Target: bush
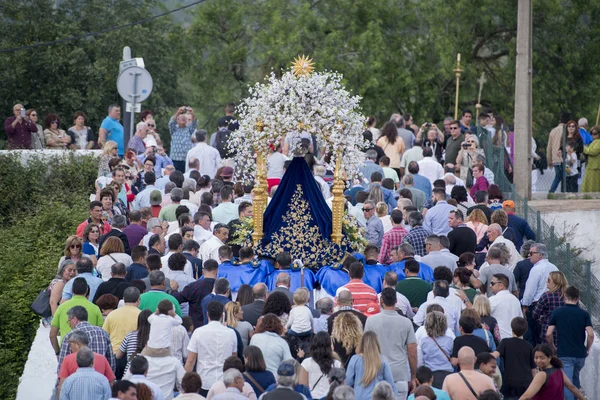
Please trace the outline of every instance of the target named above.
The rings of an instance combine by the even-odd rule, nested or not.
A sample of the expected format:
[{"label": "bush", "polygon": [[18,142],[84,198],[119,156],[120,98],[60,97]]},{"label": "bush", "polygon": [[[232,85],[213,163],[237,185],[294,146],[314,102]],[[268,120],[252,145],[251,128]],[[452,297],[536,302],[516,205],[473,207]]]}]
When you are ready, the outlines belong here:
[{"label": "bush", "polygon": [[56,271],[66,237],[74,232],[77,226],[88,214],[88,196],[93,190],[94,180],[97,174],[97,161],[92,156],[78,157],[72,153],[49,163],[39,158],[33,159],[26,165],[22,165],[19,158],[13,155],[0,155],[0,262],[0,275],[3,279],[0,301],[0,389],[0,399],[15,398],[18,385],[33,340],[39,324],[39,317],[32,313],[29,307],[41,290],[48,286]]}]

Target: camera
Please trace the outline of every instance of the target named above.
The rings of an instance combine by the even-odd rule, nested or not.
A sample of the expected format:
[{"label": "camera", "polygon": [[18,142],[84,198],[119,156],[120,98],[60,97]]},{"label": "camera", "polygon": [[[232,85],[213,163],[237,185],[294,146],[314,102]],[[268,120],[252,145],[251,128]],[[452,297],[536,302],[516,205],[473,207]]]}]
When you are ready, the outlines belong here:
[{"label": "camera", "polygon": [[432,125],[431,123],[427,122],[425,125],[425,126],[428,130]]},{"label": "camera", "polygon": [[25,108],[21,108],[20,112],[20,116],[23,118],[25,118],[26,114],[26,112]]},{"label": "camera", "polygon": [[470,147],[468,143],[464,142],[463,144],[462,142],[462,148],[467,149]]}]

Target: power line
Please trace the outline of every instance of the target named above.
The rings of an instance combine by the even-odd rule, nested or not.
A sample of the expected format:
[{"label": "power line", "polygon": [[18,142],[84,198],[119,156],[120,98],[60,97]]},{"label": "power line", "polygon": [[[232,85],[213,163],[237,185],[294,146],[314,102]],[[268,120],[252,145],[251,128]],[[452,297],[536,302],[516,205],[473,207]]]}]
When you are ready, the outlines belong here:
[{"label": "power line", "polygon": [[46,46],[62,43],[66,42],[105,34],[109,32],[118,30],[145,23],[162,17],[196,5],[204,2],[207,0],[198,0],[191,3],[169,11],[133,22],[99,31],[95,32],[91,32],[76,36],[54,40],[55,41],[42,42],[24,46],[2,49],[0,49],[0,54]]}]

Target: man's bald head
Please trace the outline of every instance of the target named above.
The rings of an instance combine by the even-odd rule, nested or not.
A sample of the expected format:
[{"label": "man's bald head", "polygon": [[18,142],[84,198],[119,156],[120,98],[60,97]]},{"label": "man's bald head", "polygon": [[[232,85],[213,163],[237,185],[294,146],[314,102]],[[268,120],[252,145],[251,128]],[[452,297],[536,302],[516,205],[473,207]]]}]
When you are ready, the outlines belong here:
[{"label": "man's bald head", "polygon": [[276,282],[276,286],[284,285],[288,287],[289,289],[291,282],[291,278],[289,274],[285,272],[281,272],[277,277]]},{"label": "man's bald head", "polygon": [[474,369],[474,365],[476,359],[474,351],[471,347],[467,346],[463,346],[458,352],[458,358],[461,369],[470,369],[470,370]]},{"label": "man's bald head", "polygon": [[255,300],[264,299],[266,298],[267,290],[268,292],[267,286],[263,283],[258,283],[253,286],[253,297]]},{"label": "man's bald head", "polygon": [[487,229],[487,231],[488,239],[493,242],[495,239],[502,235],[502,229],[500,225],[496,223],[492,223],[494,224],[489,225]]},{"label": "man's bald head", "polygon": [[339,306],[352,306],[353,302],[353,300],[352,293],[348,290],[343,290],[338,294],[337,298],[337,302]]}]

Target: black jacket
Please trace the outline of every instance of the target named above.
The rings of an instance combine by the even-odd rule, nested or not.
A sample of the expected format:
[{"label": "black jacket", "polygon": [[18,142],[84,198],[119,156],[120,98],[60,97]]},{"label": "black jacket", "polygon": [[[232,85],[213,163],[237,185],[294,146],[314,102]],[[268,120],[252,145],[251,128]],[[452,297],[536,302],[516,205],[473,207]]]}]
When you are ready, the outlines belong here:
[{"label": "black jacket", "polygon": [[243,313],[243,320],[248,322],[255,327],[259,318],[262,315],[265,303],[265,300],[254,300],[254,302],[246,305],[242,307]]},{"label": "black jacket", "polygon": [[123,232],[113,228],[113,229],[106,234],[99,238],[99,251],[101,250],[103,245],[107,238],[114,236],[115,237],[120,238],[123,243],[124,247],[124,251],[125,253],[130,255],[131,254],[131,250],[129,242],[127,236]]}]

